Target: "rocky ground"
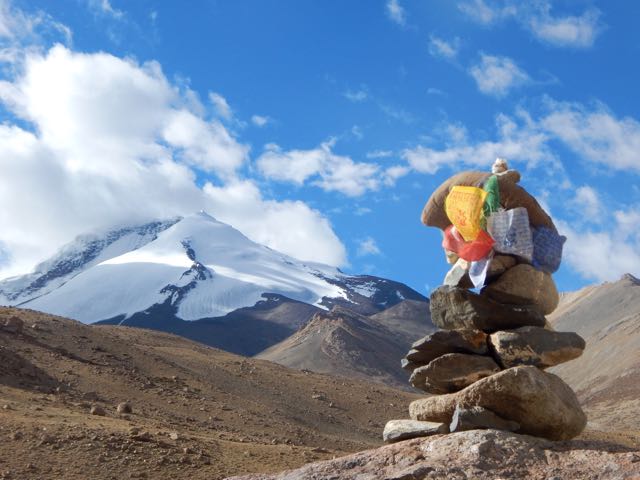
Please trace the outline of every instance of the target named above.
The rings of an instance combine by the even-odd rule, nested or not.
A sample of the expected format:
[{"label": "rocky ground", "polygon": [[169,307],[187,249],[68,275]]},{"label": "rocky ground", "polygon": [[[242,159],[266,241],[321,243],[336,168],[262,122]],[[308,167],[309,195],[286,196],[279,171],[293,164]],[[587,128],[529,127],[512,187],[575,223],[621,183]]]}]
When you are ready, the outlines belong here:
[{"label": "rocky ground", "polygon": [[376,384],[286,368],[269,362],[244,358],[163,333],[126,327],[92,326],[27,310],[0,308],[0,324],[14,317],[20,319],[0,329],[0,479],[74,479],[181,478],[213,480],[249,472],[275,472],[381,445],[381,432],[387,419],[399,417],[418,396]]},{"label": "rocky ground", "polygon": [[577,440],[562,442],[551,442],[544,439],[495,430],[475,430],[410,440],[328,461],[312,463],[299,469],[274,475],[248,475],[233,480],[289,480],[306,479],[377,480],[381,479],[396,480],[438,479],[445,480],[476,480],[487,479],[498,480],[517,479],[540,480],[640,480],[640,451],[605,440]]},{"label": "rocky ground", "polygon": [[[91,326],[27,310],[0,308],[0,333],[0,479],[94,479],[161,478],[218,479],[233,475],[254,474],[247,478],[326,478],[391,479],[440,478],[640,479],[640,431],[637,405],[624,403],[638,384],[619,381],[623,396],[609,389],[608,410],[601,404],[584,406],[589,419],[587,429],[574,441],[557,443],[504,432],[474,431],[407,441],[377,449],[382,443],[382,431],[386,420],[405,417],[409,403],[420,396],[367,382],[285,368],[269,362],[244,358],[159,332],[125,327]],[[299,468],[303,469],[273,477],[269,473]]]}]

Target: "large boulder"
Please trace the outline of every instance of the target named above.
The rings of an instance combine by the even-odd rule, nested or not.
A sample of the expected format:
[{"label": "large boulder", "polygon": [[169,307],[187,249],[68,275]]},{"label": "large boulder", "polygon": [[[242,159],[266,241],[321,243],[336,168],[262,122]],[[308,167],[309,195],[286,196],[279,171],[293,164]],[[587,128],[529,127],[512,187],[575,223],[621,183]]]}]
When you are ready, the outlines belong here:
[{"label": "large boulder", "polygon": [[448,433],[448,426],[442,423],[419,421],[407,419],[391,420],[386,423],[383,433],[383,440],[387,443],[391,443],[418,437],[422,437],[440,434]]},{"label": "large boulder", "polygon": [[500,367],[491,357],[457,353],[452,353],[438,357],[425,366],[415,369],[410,378],[411,385],[428,393],[439,394],[455,392],[464,388],[483,378],[500,371]]},{"label": "large boulder", "polygon": [[457,406],[468,408],[479,406],[490,410],[506,420],[514,421],[520,424],[518,432],[547,438],[553,440],[566,440],[574,437],[582,431],[586,424],[586,418],[573,391],[558,377],[531,366],[521,366],[508,369],[480,380],[459,392],[416,400],[410,404],[410,417],[416,420],[450,423]]},{"label": "large boulder", "polygon": [[465,353],[486,354],[488,349],[487,342],[487,334],[478,330],[438,330],[418,340],[412,344],[412,348],[405,357],[408,367],[410,362],[415,366],[425,365],[437,358],[448,353]]},{"label": "large boulder", "polygon": [[476,329],[488,332],[518,328],[524,326],[545,326],[545,317],[536,307],[524,305],[505,305],[465,289],[447,286],[442,286],[433,291],[430,298],[431,321],[438,327],[451,330],[458,329]]},{"label": "large boulder", "polygon": [[482,290],[482,294],[500,303],[524,305],[536,305],[545,316],[551,313],[557,308],[559,301],[559,295],[554,281],[549,273],[539,270],[528,264],[519,264],[509,269]]},{"label": "large boulder", "polygon": [[547,368],[577,358],[582,354],[585,347],[585,340],[575,332],[559,332],[537,327],[523,327],[510,331],[498,331],[490,336],[490,340],[494,354],[502,366],[506,368],[522,365],[531,365],[541,368]]}]

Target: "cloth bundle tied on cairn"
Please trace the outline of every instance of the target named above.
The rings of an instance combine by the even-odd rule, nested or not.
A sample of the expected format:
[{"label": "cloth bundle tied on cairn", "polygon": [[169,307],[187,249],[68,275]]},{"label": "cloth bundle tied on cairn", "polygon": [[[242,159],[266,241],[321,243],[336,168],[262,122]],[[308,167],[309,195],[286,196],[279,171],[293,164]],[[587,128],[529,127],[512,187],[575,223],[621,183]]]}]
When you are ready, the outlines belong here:
[{"label": "cloth bundle tied on cairn", "polygon": [[558,440],[570,439],[578,435],[586,426],[586,418],[572,389],[558,377],[543,370],[547,368],[580,357],[585,347],[585,341],[577,333],[553,331],[544,318],[557,308],[559,297],[552,275],[559,268],[565,237],[559,235],[552,220],[533,197],[518,185],[520,173],[508,169],[506,160],[498,158],[490,173],[468,171],[457,174],[442,184],[430,197],[422,213],[422,223],[442,229],[444,235],[443,246],[447,260],[452,266],[443,284],[430,295],[431,320],[440,329],[416,341],[402,362],[403,368],[411,371],[410,384],[432,396],[410,403],[410,420],[392,420],[387,423],[383,435],[384,441],[391,442],[422,436],[482,428],[493,428]]}]

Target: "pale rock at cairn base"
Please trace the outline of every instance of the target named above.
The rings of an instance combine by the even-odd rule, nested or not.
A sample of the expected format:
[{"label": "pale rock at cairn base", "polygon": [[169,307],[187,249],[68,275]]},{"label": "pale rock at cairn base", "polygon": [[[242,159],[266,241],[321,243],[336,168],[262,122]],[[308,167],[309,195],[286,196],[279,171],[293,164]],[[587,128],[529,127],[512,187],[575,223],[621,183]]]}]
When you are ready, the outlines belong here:
[{"label": "pale rock at cairn base", "polygon": [[391,443],[418,437],[422,437],[440,434],[448,433],[448,428],[446,424],[435,422],[420,421],[405,419],[399,420],[389,420],[385,426],[383,433],[383,440],[388,443]]}]

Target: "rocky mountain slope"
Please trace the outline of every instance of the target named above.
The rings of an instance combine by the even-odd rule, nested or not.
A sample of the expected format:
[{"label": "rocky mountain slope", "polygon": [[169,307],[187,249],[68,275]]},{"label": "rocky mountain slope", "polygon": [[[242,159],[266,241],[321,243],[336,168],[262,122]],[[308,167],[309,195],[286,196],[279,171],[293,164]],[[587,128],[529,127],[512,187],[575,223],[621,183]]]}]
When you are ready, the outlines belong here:
[{"label": "rocky mountain slope", "polygon": [[[372,318],[359,315],[345,308],[336,307],[330,312],[318,313],[301,329],[290,337],[258,354],[257,358],[273,361],[289,367],[346,376],[398,386],[405,389],[409,388],[407,372],[402,369],[399,360],[409,346],[404,338],[409,336],[416,328],[411,315],[407,321],[407,326],[394,324],[390,319],[396,320],[400,318],[397,312],[387,317]],[[434,327],[423,320],[422,331]]]},{"label": "rocky mountain slope", "polygon": [[89,325],[28,310],[0,307],[0,479],[63,479],[161,478],[218,479],[235,474],[278,471],[380,445],[382,427],[387,419],[399,416],[417,396],[368,382],[289,369],[267,361],[244,358],[164,333],[128,327]]},{"label": "rocky mountain slope", "polygon": [[[81,237],[65,247],[52,259],[38,266],[33,274],[0,281],[0,304],[20,306],[75,319],[87,323],[99,322],[142,326],[176,333],[235,352],[251,355],[285,338],[305,323],[314,313],[340,305],[361,314],[372,315],[406,300],[425,301],[424,297],[401,283],[376,277],[347,275],[332,266],[300,261],[249,240],[240,232],[202,212],[187,217],[114,230],[103,234]],[[240,330],[245,333],[246,344],[238,344]]]},{"label": "rocky mountain slope", "polygon": [[430,314],[428,301],[405,300],[397,304],[380,312],[370,316],[370,320],[383,326],[392,332],[408,349],[415,340],[435,331],[436,327],[432,323]]},{"label": "rocky mountain slope", "polygon": [[640,280],[628,274],[618,281],[590,287],[562,296],[559,308],[548,318],[555,329],[565,331],[577,331],[586,341],[586,349],[581,357],[550,370],[563,378],[576,392],[588,415],[590,424],[593,428],[635,431],[640,436]]}]

